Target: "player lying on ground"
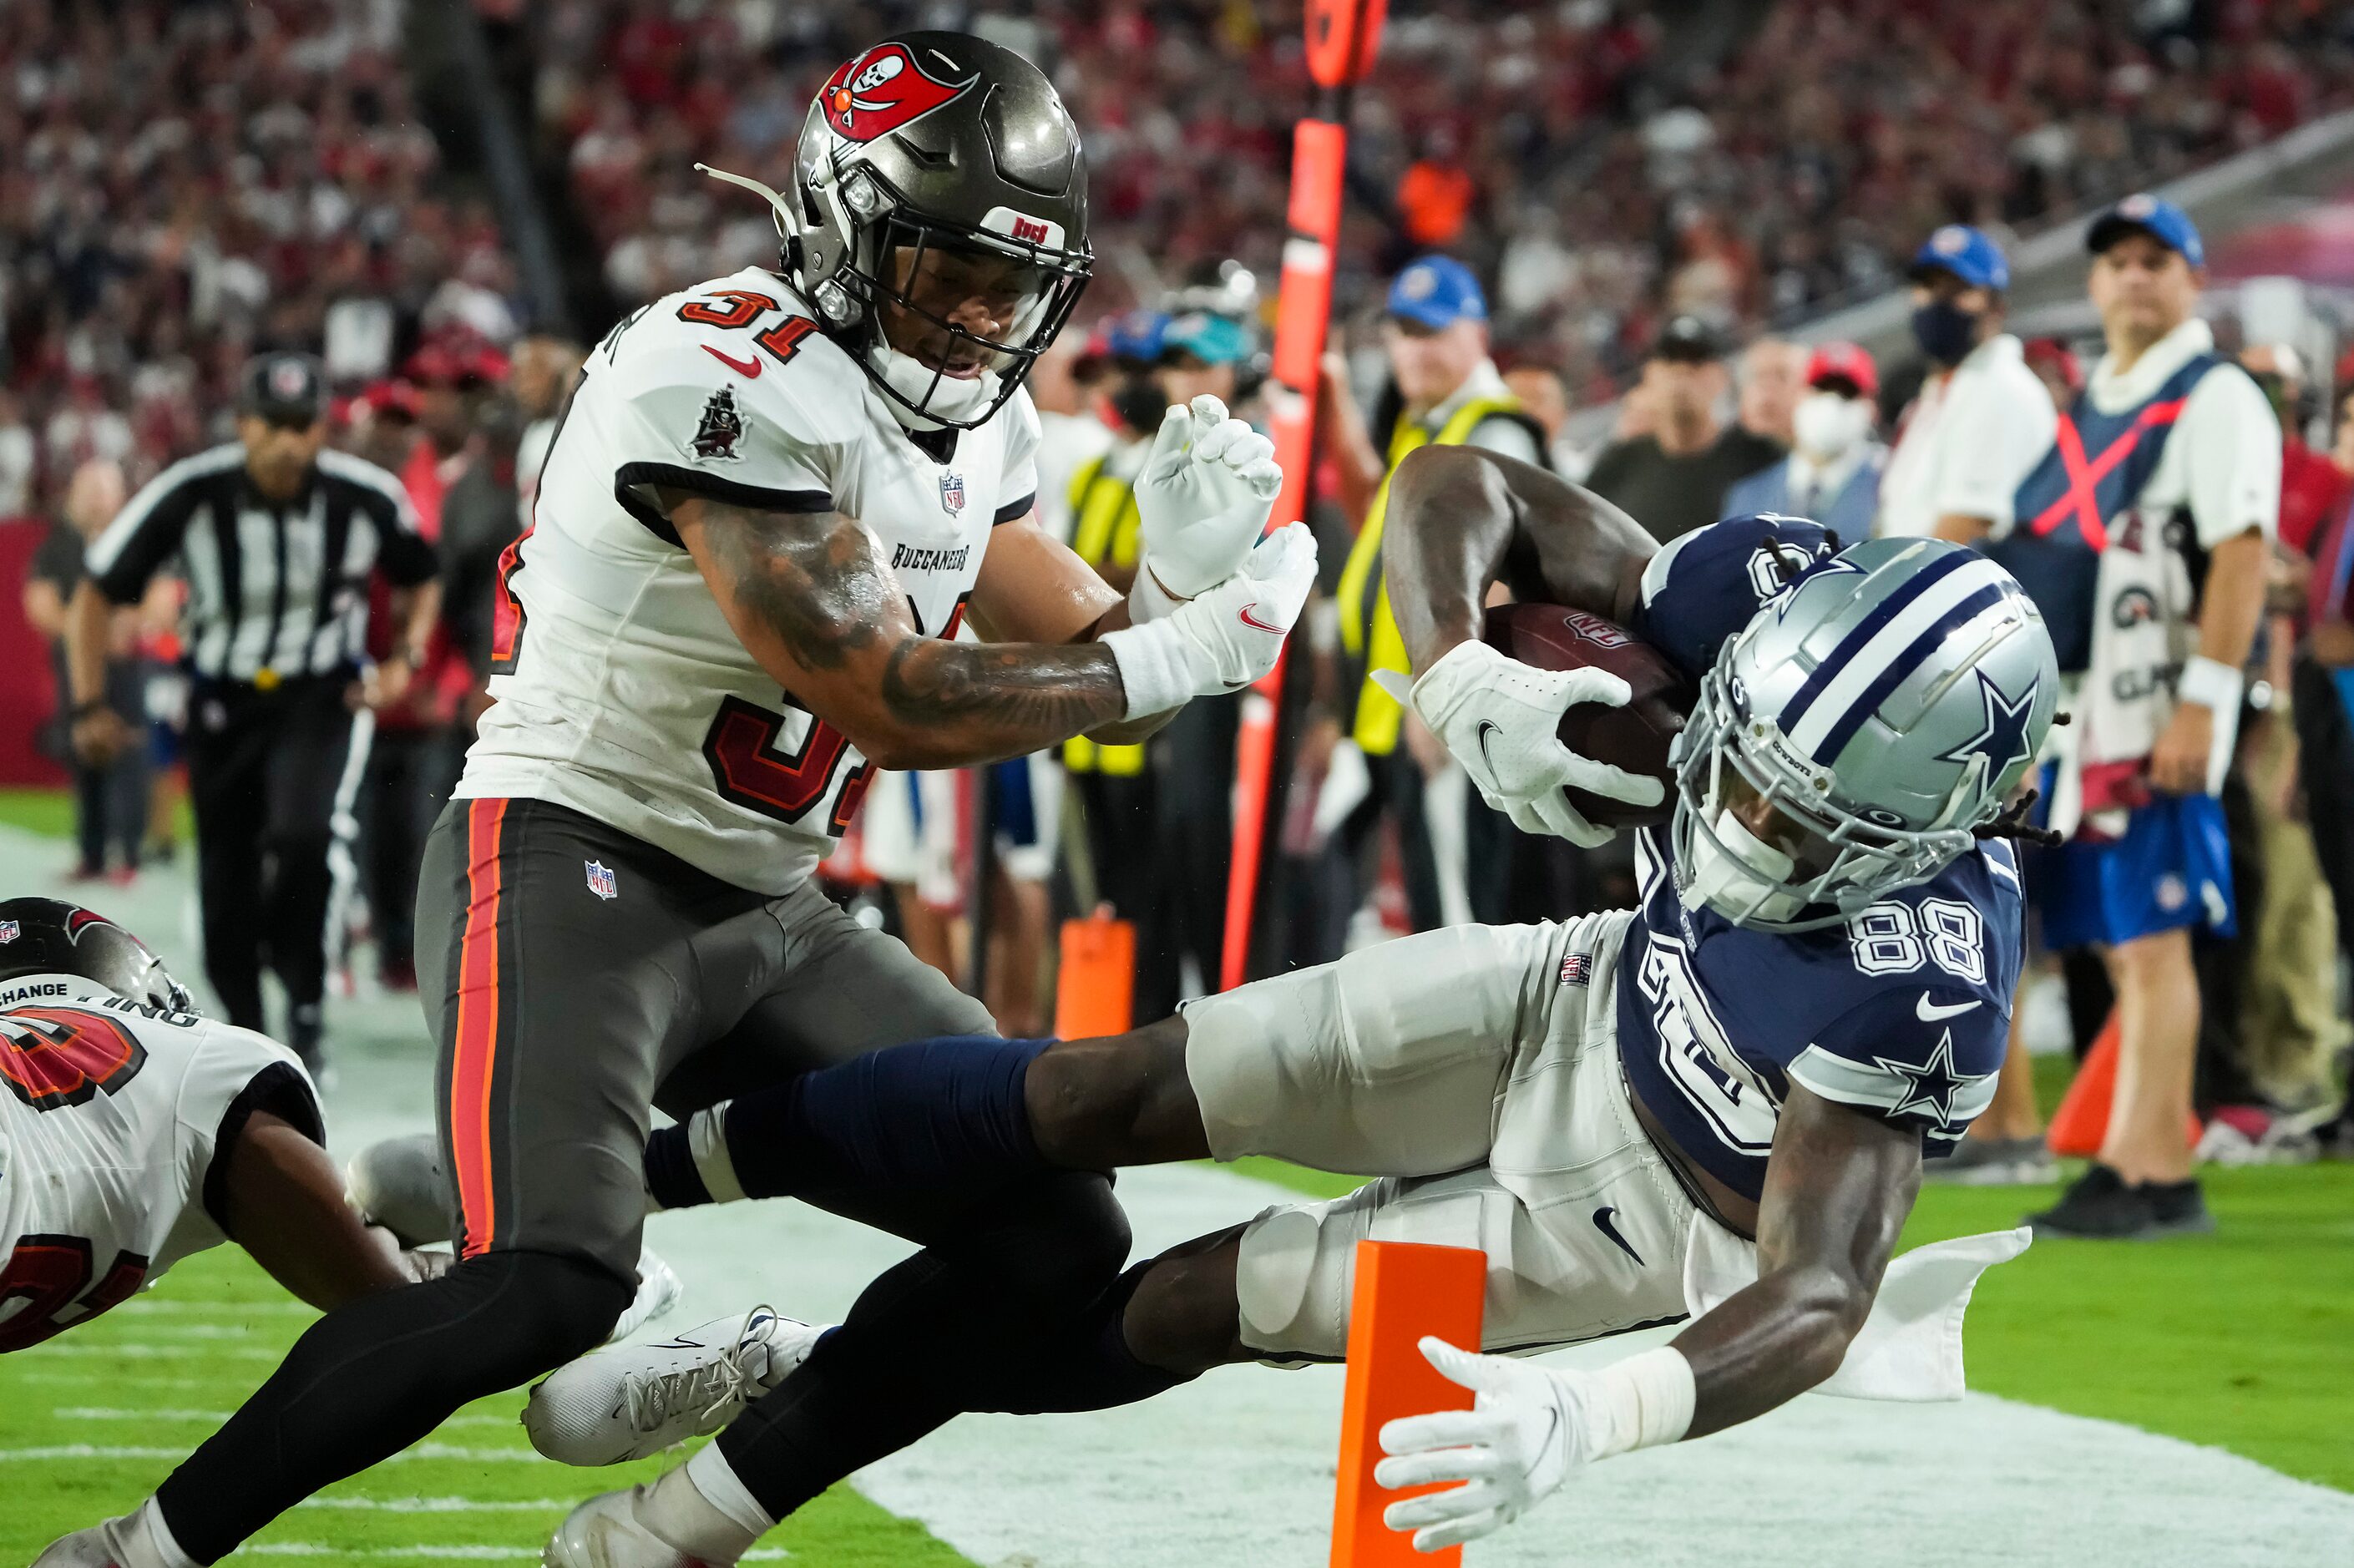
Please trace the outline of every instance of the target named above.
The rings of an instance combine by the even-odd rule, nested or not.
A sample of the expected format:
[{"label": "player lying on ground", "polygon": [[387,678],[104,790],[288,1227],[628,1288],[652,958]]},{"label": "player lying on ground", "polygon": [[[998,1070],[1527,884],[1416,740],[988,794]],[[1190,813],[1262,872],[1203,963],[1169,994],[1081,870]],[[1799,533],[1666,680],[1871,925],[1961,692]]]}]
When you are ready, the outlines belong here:
[{"label": "player lying on ground", "polygon": [[[96,913],[49,898],[22,897],[0,902],[0,1353],[34,1345],[115,1307],[186,1256],[231,1239],[293,1296],[322,1309],[441,1274],[451,1256],[417,1251],[355,1209],[328,1155],[314,1086],[295,1055],[260,1034],[197,1015],[187,993],[136,937]],[[649,1270],[669,1287],[642,1299],[653,1310],[676,1297],[674,1276]]]},{"label": "player lying on ground", "polygon": [[[1060,1043],[938,1041],[894,1048],[702,1114],[649,1145],[652,1194],[664,1205],[864,1182],[985,1186],[1045,1171],[1259,1154],[1382,1178],[1333,1202],[1285,1204],[1129,1270],[1050,1351],[1004,1356],[945,1313],[930,1330],[999,1372],[975,1410],[1069,1411],[1139,1400],[1225,1362],[1343,1355],[1355,1244],[1366,1236],[1484,1248],[1488,1351],[1562,1345],[1687,1316],[1686,1254],[1754,1237],[1755,1275],[1666,1345],[1595,1372],[1550,1370],[1426,1343],[1432,1361],[1479,1394],[1477,1409],[1393,1423],[1381,1482],[1469,1484],[1393,1504],[1387,1518],[1428,1549],[1494,1530],[1593,1459],[1747,1421],[1833,1376],[1867,1319],[1927,1155],[1945,1153],[1991,1097],[2021,948],[2021,906],[2005,805],[2052,720],[2057,675],[2043,624],[2008,576],[1972,551],[1928,540],[1838,545],[1818,524],[1777,515],[1728,520],[1659,550],[1624,514],[1539,470],[1460,446],[1425,450],[1402,466],[1393,500],[1388,587],[1416,670],[1413,704],[1498,809],[1589,842],[1599,836],[1562,800],[1565,782],[1631,796],[1641,786],[1562,748],[1556,723],[1572,702],[1625,700],[1617,676],[1519,666],[1479,641],[1489,586],[1611,617],[1661,651],[1698,687],[1669,824],[1639,832],[1640,907],[1550,925],[1435,931],[1193,1003],[1180,1016],[1116,1037]],[[656,1484],[584,1503],[557,1534],[549,1563],[625,1568],[733,1562],[789,1505],[711,1446]],[[626,1421],[621,1383],[701,1371],[621,1349],[559,1372],[535,1396]],[[770,1400],[826,1373],[832,1342],[823,1340]],[[641,1450],[692,1430],[691,1412],[636,1436]]]},{"label": "player lying on ground", "polygon": [[[451,803],[428,840],[419,891],[419,988],[440,1050],[439,1131],[459,1201],[461,1261],[438,1279],[356,1301],[309,1328],[277,1372],[132,1515],[55,1543],[44,1563],[175,1568],[217,1561],[305,1495],[399,1451],[468,1402],[530,1380],[601,1342],[632,1296],[645,1212],[644,1149],[656,1106],[675,1118],[896,1043],[988,1031],[988,1013],[890,937],[861,927],[813,885],[813,867],[853,816],[874,766],[944,768],[1025,755],[1076,736],[1137,740],[1194,696],[1236,690],[1270,668],[1314,581],[1313,539],[1297,524],[1259,539],[1281,482],[1269,444],[1208,399],[1170,412],[1137,489],[1144,567],[1125,599],[1035,522],[1037,420],[1022,379],[1059,330],[1087,276],[1086,166],[1070,118],[1042,72],[1011,50],[960,34],[908,33],[846,61],[810,109],[787,191],[774,194],[781,257],[653,302],[614,327],[589,355],[544,467],[532,530],[503,557],[488,709]],[[746,1409],[720,1441],[769,1497],[814,1495],[837,1466],[899,1448],[966,1407],[983,1367],[928,1329],[949,1313],[991,1342],[1049,1341],[1118,1275],[1130,1242],[1104,1174],[1043,1170],[993,1187],[844,1186],[808,1196],[923,1248],[872,1285],[826,1344],[826,1370]],[[898,1379],[906,1398],[868,1399],[875,1377]]]}]

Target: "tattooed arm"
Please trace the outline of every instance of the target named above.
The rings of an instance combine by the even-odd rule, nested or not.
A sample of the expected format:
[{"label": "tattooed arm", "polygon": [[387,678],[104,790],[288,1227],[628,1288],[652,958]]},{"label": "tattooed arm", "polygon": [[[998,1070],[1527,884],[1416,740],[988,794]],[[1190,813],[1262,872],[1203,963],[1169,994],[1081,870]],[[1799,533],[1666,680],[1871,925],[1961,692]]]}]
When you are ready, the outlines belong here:
[{"label": "tattooed arm", "polygon": [[[968,606],[970,625],[988,642],[1084,643],[1131,623],[1127,597],[1036,522],[1035,514],[993,526]],[[1138,744],[1165,726],[1178,710],[1172,709],[1158,715],[1089,729],[1087,737],[1102,744]]]},{"label": "tattooed arm", "polygon": [[879,766],[894,769],[952,768],[1023,755],[1123,719],[1128,698],[1111,652],[1097,642],[965,644],[926,636],[917,630],[901,589],[857,520],[835,513],[792,514],[756,511],[675,491],[657,497],[737,636],[765,671]]}]

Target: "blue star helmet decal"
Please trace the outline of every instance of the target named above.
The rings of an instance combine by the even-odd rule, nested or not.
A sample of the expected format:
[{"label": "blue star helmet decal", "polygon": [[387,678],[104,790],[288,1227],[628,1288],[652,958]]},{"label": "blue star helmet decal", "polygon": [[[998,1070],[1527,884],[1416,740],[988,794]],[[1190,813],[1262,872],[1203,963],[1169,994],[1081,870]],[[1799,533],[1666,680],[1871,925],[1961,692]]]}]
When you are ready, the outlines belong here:
[{"label": "blue star helmet decal", "polygon": [[1900,1116],[1918,1111],[1933,1117],[1942,1125],[1953,1121],[1956,1097],[1971,1081],[1955,1071],[1953,1032],[1948,1028],[1926,1061],[1918,1066],[1885,1058],[1875,1058],[1879,1066],[1907,1080],[1906,1093],[1890,1114]]},{"label": "blue star helmet decal", "polygon": [[1975,671],[1984,705],[1980,732],[1937,759],[1966,765],[1973,755],[1983,755],[1988,762],[1988,779],[2001,778],[2014,763],[2031,762],[2034,757],[2026,736],[2040,686],[2040,678],[2031,680],[2025,691],[2015,699],[2007,695],[1983,668]]}]

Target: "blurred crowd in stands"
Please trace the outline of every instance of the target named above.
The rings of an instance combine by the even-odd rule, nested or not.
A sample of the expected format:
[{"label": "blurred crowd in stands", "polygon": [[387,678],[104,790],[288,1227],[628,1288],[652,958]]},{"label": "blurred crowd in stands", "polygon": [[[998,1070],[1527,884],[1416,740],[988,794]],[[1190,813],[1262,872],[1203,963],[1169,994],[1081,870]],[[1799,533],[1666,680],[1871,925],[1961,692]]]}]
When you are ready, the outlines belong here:
[{"label": "blurred crowd in stands", "polygon": [[[1667,314],[1695,313],[1721,331],[1748,328],[1892,284],[1917,236],[1947,220],[2021,230],[2212,161],[2354,101],[2354,12],[2306,0],[2044,3],[2040,0],[1785,0],[1719,65],[1662,19],[1681,13],[1616,0],[1518,5],[1398,0],[1372,82],[1356,99],[1337,299],[1346,312],[1416,252],[1446,249],[1495,278],[1500,336],[1560,369],[1576,403],[1605,399]],[[692,171],[694,161],[779,177],[815,87],[881,26],[932,25],[938,8],[908,2],[560,0],[533,7],[542,132],[567,150],[576,200],[605,252],[607,282],[625,304],[766,257],[773,241],[767,213]],[[1290,121],[1310,100],[1296,4],[1046,0],[1015,21],[982,12],[973,24],[1045,61],[1087,139],[1100,279],[1089,308],[1150,301],[1199,263],[1230,255],[1271,278],[1285,230]]]}]

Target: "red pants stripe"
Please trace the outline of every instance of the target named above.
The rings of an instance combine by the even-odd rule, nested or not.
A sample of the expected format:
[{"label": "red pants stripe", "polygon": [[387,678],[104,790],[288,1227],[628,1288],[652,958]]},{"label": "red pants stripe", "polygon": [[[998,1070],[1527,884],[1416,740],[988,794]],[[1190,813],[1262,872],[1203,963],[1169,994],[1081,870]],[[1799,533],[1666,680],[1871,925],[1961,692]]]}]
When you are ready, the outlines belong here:
[{"label": "red pants stripe", "polygon": [[500,921],[503,871],[500,854],[503,824],[508,803],[504,799],[479,799],[468,803],[468,905],[461,940],[450,1109],[452,1155],[462,1218],[461,1255],[471,1257],[488,1250],[495,1238],[496,1224],[492,1163],[493,1082],[497,1060],[502,1010]]}]

